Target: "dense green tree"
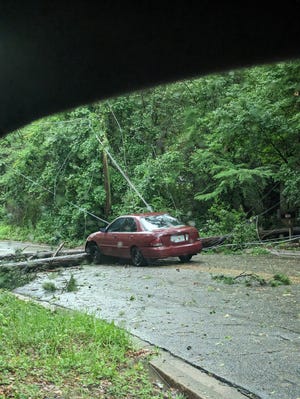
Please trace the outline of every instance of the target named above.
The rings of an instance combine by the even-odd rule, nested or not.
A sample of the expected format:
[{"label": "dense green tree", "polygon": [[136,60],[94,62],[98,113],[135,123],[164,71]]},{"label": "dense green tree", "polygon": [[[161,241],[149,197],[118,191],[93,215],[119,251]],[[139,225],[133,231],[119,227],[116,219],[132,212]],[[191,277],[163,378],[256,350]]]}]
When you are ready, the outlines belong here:
[{"label": "dense green tree", "polygon": [[128,95],[84,106],[39,120],[7,136],[0,144],[0,215],[2,223],[31,228],[39,238],[55,243],[61,239],[82,239],[101,224],[101,220],[111,219],[123,212],[145,211],[145,204],[130,187],[108,156],[108,151],[142,196],[156,210],[167,210],[187,221],[192,220],[204,230],[216,231],[216,223],[222,231],[233,229],[235,224],[259,213],[268,217],[280,207],[283,211],[300,209],[300,83],[300,62],[294,61],[228,72],[175,83],[141,91]]}]

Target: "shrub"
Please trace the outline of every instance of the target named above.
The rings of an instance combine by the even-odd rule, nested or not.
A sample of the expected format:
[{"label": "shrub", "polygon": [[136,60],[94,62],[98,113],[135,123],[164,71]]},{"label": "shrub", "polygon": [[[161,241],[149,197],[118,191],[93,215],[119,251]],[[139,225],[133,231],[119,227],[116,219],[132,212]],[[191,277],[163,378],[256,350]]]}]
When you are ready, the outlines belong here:
[{"label": "shrub", "polygon": [[48,282],[44,282],[42,286],[45,291],[51,292],[55,292],[57,289],[54,283],[53,282],[47,281]]},{"label": "shrub", "polygon": [[68,292],[73,292],[77,290],[78,288],[76,280],[73,275],[74,274],[72,274],[68,282],[67,282],[65,290]]}]

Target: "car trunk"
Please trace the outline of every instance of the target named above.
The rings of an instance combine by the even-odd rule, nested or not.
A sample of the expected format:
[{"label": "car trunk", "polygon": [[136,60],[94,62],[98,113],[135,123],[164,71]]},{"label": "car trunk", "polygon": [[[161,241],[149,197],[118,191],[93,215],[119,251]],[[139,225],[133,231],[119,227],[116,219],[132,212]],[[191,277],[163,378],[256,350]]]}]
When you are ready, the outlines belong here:
[{"label": "car trunk", "polygon": [[192,243],[196,241],[198,237],[198,234],[196,230],[189,228],[184,227],[182,228],[166,230],[165,231],[158,234],[160,240],[164,246],[175,246]]}]

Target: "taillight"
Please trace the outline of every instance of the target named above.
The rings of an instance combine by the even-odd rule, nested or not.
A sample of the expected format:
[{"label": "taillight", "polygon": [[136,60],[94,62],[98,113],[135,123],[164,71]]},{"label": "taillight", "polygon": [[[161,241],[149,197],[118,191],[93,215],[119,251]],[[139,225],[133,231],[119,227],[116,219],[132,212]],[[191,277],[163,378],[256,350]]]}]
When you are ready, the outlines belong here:
[{"label": "taillight", "polygon": [[160,238],[155,238],[151,243],[150,241],[150,246],[155,247],[159,247],[163,246],[162,241],[161,243]]}]

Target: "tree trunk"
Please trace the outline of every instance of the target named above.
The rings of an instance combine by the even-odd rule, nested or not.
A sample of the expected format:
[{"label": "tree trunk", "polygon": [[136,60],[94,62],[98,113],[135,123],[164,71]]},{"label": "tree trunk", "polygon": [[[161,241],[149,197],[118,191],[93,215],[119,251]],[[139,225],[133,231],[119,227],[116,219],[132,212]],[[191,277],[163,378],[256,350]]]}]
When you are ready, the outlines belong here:
[{"label": "tree trunk", "polygon": [[33,271],[38,270],[49,269],[57,267],[75,266],[80,265],[83,261],[87,259],[87,254],[83,252],[72,255],[61,256],[38,259],[19,262],[12,262],[0,265],[0,270],[4,271],[5,270],[10,270],[16,268],[23,269],[27,271]]}]

